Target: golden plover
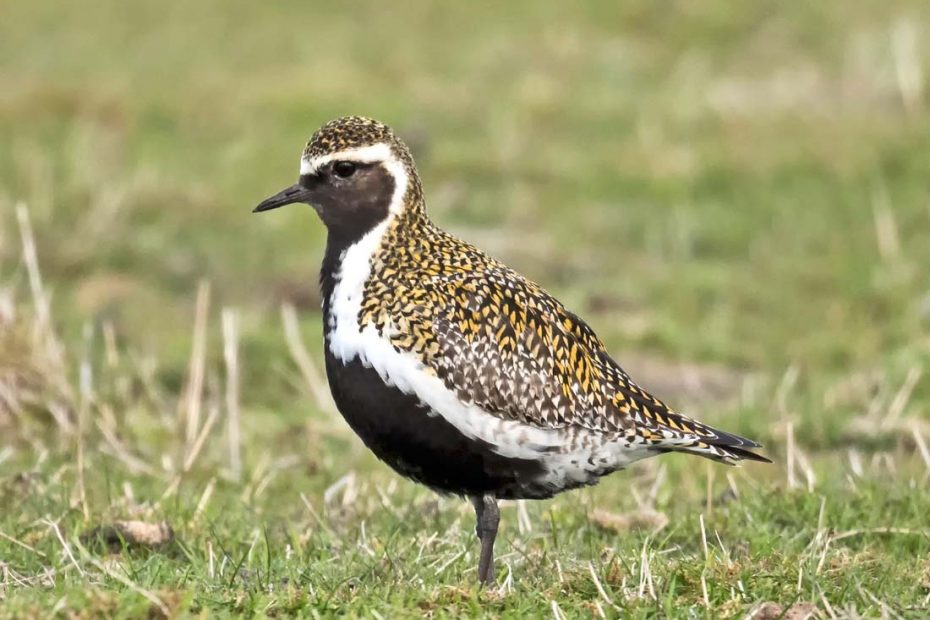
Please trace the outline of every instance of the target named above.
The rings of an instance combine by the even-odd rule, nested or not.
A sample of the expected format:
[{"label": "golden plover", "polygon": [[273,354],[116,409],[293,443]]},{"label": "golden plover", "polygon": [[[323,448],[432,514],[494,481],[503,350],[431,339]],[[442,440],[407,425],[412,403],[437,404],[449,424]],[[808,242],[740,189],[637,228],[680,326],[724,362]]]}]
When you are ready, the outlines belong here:
[{"label": "golden plover", "polygon": [[485,584],[494,580],[493,547],[499,523],[498,499],[547,498],[565,490],[596,483],[599,478],[643,458],[671,451],[687,452],[731,465],[741,460],[769,461],[748,449],[761,447],[755,442],[710,427],[674,411],[633,382],[586,323],[537,285],[469,244],[441,230],[428,219],[420,180],[409,150],[384,123],[360,117],[344,117],[325,124],[312,137],[301,155],[299,182],[260,203],[254,211],[265,211],[296,202],[311,204],[328,229],[321,274],[326,368],[333,399],[347,422],[369,448],[396,471],[439,492],[470,496],[475,508],[480,549],[478,577]]}]

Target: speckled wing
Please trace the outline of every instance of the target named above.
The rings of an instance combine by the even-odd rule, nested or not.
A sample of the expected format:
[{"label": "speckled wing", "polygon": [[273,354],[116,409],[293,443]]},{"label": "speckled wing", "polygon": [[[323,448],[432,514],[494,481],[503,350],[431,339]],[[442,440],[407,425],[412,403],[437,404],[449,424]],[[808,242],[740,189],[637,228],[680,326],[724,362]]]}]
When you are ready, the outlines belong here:
[{"label": "speckled wing", "polygon": [[744,449],[758,446],[754,442],[713,429],[670,410],[666,405],[637,386],[608,354],[602,342],[588,325],[542,289],[502,265],[494,263],[480,272],[444,274],[427,283],[428,295],[438,302],[432,325],[434,344],[428,363],[463,402],[473,403],[491,414],[544,428],[579,427],[612,435],[631,437],[660,449],[687,450],[724,461],[759,457]]}]

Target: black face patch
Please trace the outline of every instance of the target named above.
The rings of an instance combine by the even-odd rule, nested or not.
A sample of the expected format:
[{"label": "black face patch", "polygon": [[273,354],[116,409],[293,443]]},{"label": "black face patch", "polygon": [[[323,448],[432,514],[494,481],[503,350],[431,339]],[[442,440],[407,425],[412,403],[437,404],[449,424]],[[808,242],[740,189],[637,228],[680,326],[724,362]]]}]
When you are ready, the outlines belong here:
[{"label": "black face patch", "polygon": [[311,197],[310,202],[316,207],[331,236],[338,238],[344,243],[350,243],[358,239],[387,217],[395,188],[395,180],[380,163],[358,164],[351,176],[341,176],[333,169],[339,162],[332,162],[313,175],[301,175],[300,184],[307,189]]}]

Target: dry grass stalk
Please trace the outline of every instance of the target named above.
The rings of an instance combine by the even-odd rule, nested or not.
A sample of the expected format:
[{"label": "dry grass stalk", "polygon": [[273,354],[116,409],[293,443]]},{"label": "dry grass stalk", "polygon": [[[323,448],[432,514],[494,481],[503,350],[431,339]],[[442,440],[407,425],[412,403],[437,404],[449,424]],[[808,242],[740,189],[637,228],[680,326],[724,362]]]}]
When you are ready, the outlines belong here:
[{"label": "dry grass stalk", "polygon": [[334,415],[337,413],[325,380],[304,345],[301,337],[295,307],[290,304],[283,304],[281,310],[282,320],[284,324],[286,341],[291,355],[298,366],[314,401],[320,410]]},{"label": "dry grass stalk", "polygon": [[709,548],[707,542],[706,529],[704,520],[704,516],[702,513],[699,517],[699,523],[701,535],[702,547],[705,559],[705,564],[709,564],[710,560]]},{"label": "dry grass stalk", "polygon": [[239,401],[240,388],[238,351],[239,347],[239,323],[237,311],[225,307],[222,312],[222,327],[224,347],[224,359],[226,371],[225,392],[225,401],[227,412],[227,434],[230,471],[235,482],[241,480],[242,469],[241,452],[240,410]]},{"label": "dry grass stalk", "polygon": [[44,524],[48,526],[52,529],[60,543],[66,556],[74,567],[82,577],[86,577],[86,573],[77,562],[71,550],[70,546],[64,538],[57,523],[49,520],[43,520]]},{"label": "dry grass stalk", "polygon": [[639,598],[643,598],[648,590],[649,599],[657,600],[649,557],[647,551],[648,550],[649,538],[647,537],[644,541],[641,553],[640,574],[640,582],[638,594]]},{"label": "dry grass stalk", "polygon": [[103,452],[115,457],[123,463],[131,473],[143,473],[147,475],[155,475],[155,469],[138,457],[132,454],[129,449],[119,437],[116,421],[111,408],[108,404],[100,403],[98,410],[100,415],[94,422],[105,442],[98,448]]},{"label": "dry grass stalk", "polygon": [[531,533],[533,529],[531,520],[528,513],[526,500],[517,500],[516,503],[518,519],[518,527],[521,535],[525,535]]},{"label": "dry grass stalk", "polygon": [[824,593],[821,590],[820,596],[820,600],[823,605],[828,617],[832,620],[836,620],[838,617],[835,611]]},{"label": "dry grass stalk", "polygon": [[93,338],[93,327],[89,324],[84,325],[84,352],[80,363],[79,380],[79,398],[77,410],[77,450],[78,492],[83,515],[86,522],[90,517],[87,501],[85,479],[85,440],[89,411],[91,404],[93,389],[93,381],[92,368],[90,360],[90,351]]},{"label": "dry grass stalk", "polygon": [[645,505],[641,507],[653,508],[655,506],[660,490],[667,480],[667,469],[665,464],[659,464],[656,470],[655,477],[647,495]]},{"label": "dry grass stalk", "polygon": [[[603,600],[607,604],[615,610],[620,611],[620,607],[614,603],[605,590],[594,568],[593,563],[588,562],[588,567],[592,580],[599,595]],[[603,611],[599,615],[603,618]]]},{"label": "dry grass stalk", "polygon": [[847,431],[851,436],[874,437],[877,432],[888,434],[902,434],[914,429],[927,426],[925,422],[913,416],[904,416],[912,399],[913,394],[923,375],[923,369],[920,365],[910,367],[902,383],[888,402],[888,396],[893,389],[887,380],[881,382],[881,389],[875,397],[871,399],[867,412],[850,420],[847,425]]},{"label": "dry grass stalk", "polygon": [[38,263],[36,246],[27,207],[22,203],[17,203],[16,210],[22,244],[23,261],[26,267],[35,313],[36,343],[41,342],[47,347],[51,359],[60,359],[60,350],[51,328],[49,300],[45,292]]},{"label": "dry grass stalk", "polygon": [[930,474],[930,451],[919,429],[915,424],[912,430],[916,445],[923,461],[928,470],[928,474]]},{"label": "dry grass stalk", "polygon": [[874,193],[872,204],[874,225],[877,245],[881,258],[886,261],[893,261],[899,259],[901,255],[901,246],[898,225],[889,202],[887,191],[882,188]]},{"label": "dry grass stalk", "polygon": [[108,320],[103,322],[102,326],[102,330],[104,342],[104,347],[107,365],[111,368],[117,367],[120,362],[120,357],[117,345],[116,331],[112,322]]},{"label": "dry grass stalk", "polygon": [[799,448],[795,447],[795,456],[799,468],[803,473],[805,477],[808,492],[813,492],[817,482],[817,478],[810,461],[805,453]]},{"label": "dry grass stalk", "polygon": [[885,418],[884,423],[892,426],[898,421],[911,399],[913,392],[923,373],[923,369],[918,366],[913,366],[909,370],[903,383],[890,404]]},{"label": "dry grass stalk", "polygon": [[314,521],[325,531],[332,536],[334,533],[327,521],[323,519],[313,506],[310,501],[304,493],[300,493],[299,497]]},{"label": "dry grass stalk", "polygon": [[216,486],[216,478],[212,477],[206,486],[197,505],[191,521],[195,523],[200,520],[208,505]]},{"label": "dry grass stalk", "polygon": [[211,405],[207,419],[199,433],[196,437],[192,446],[185,460],[182,472],[186,473],[190,471],[199,455],[211,430],[219,417],[219,407],[215,405]]},{"label": "dry grass stalk", "polygon": [[34,406],[42,408],[52,417],[62,435],[72,435],[76,429],[73,414],[74,396],[65,362],[64,350],[53,330],[50,312],[50,301],[44,287],[38,263],[36,245],[27,208],[23,203],[17,203],[16,210],[22,247],[22,259],[25,266],[34,310],[30,321],[17,323],[11,293],[4,296],[4,306],[10,306],[3,311],[4,320],[0,334],[11,341],[3,343],[4,347],[15,346],[17,325],[31,325],[31,342],[21,360],[14,359],[12,371],[0,374],[0,404],[14,416],[20,418],[25,407]]},{"label": "dry grass stalk", "polygon": [[740,492],[736,482],[735,478],[731,472],[727,472],[726,477],[728,484],[728,488],[730,492],[735,499],[740,499]]},{"label": "dry grass stalk", "polygon": [[295,455],[289,455],[274,461],[266,474],[259,479],[254,485],[254,489],[250,495],[253,500],[259,497],[264,491],[282,471],[294,466],[300,462],[300,458]]},{"label": "dry grass stalk", "polygon": [[925,85],[925,75],[919,43],[921,39],[917,20],[899,17],[891,28],[891,39],[896,81],[902,102],[908,113],[915,114],[921,110]]},{"label": "dry grass stalk", "polygon": [[42,557],[48,557],[44,553],[25,543],[19,540],[0,531],[0,537],[6,540]]},{"label": "dry grass stalk", "polygon": [[208,417],[200,431],[195,438],[185,458],[181,471],[174,476],[169,485],[160,498],[154,505],[157,508],[163,502],[174,494],[178,489],[182,480],[183,476],[191,470],[202,450],[209,435],[219,416],[219,406],[214,403],[210,407]]},{"label": "dry grass stalk", "polygon": [[787,403],[788,395],[794,387],[799,377],[800,373],[798,366],[793,364],[789,366],[782,378],[777,389],[775,398],[777,410],[783,418],[788,416],[789,412]]},{"label": "dry grass stalk", "polygon": [[188,453],[199,432],[205,373],[206,337],[210,297],[210,286],[208,282],[202,280],[198,287],[196,300],[192,350],[189,363],[187,380],[179,408],[179,418],[180,428],[185,429],[185,443]]},{"label": "dry grass stalk", "polygon": [[344,475],[331,485],[324,491],[324,506],[328,507],[333,504],[337,495],[342,491],[342,500],[341,505],[344,507],[350,505],[358,495],[358,488],[356,482],[356,475],[354,470],[350,470],[347,474]]},{"label": "dry grass stalk", "polygon": [[707,472],[706,479],[706,487],[705,510],[709,516],[713,514],[713,484],[716,470],[710,462],[708,462],[705,467]]}]

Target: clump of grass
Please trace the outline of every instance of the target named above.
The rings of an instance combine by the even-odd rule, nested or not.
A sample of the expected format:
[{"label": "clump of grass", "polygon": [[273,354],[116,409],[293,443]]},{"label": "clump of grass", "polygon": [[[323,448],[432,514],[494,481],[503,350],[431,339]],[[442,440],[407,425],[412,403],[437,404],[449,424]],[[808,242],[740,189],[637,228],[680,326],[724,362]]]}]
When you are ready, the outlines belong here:
[{"label": "clump of grass", "polygon": [[72,436],[76,429],[76,400],[66,365],[65,352],[53,328],[49,301],[41,278],[33,234],[26,207],[21,204],[16,207],[22,243],[22,254],[31,296],[31,311],[24,311],[18,306],[14,289],[8,285],[0,288],[0,390],[3,396],[0,408],[0,426],[8,428],[11,437],[28,438],[36,425],[43,426],[51,422],[61,436]]}]

